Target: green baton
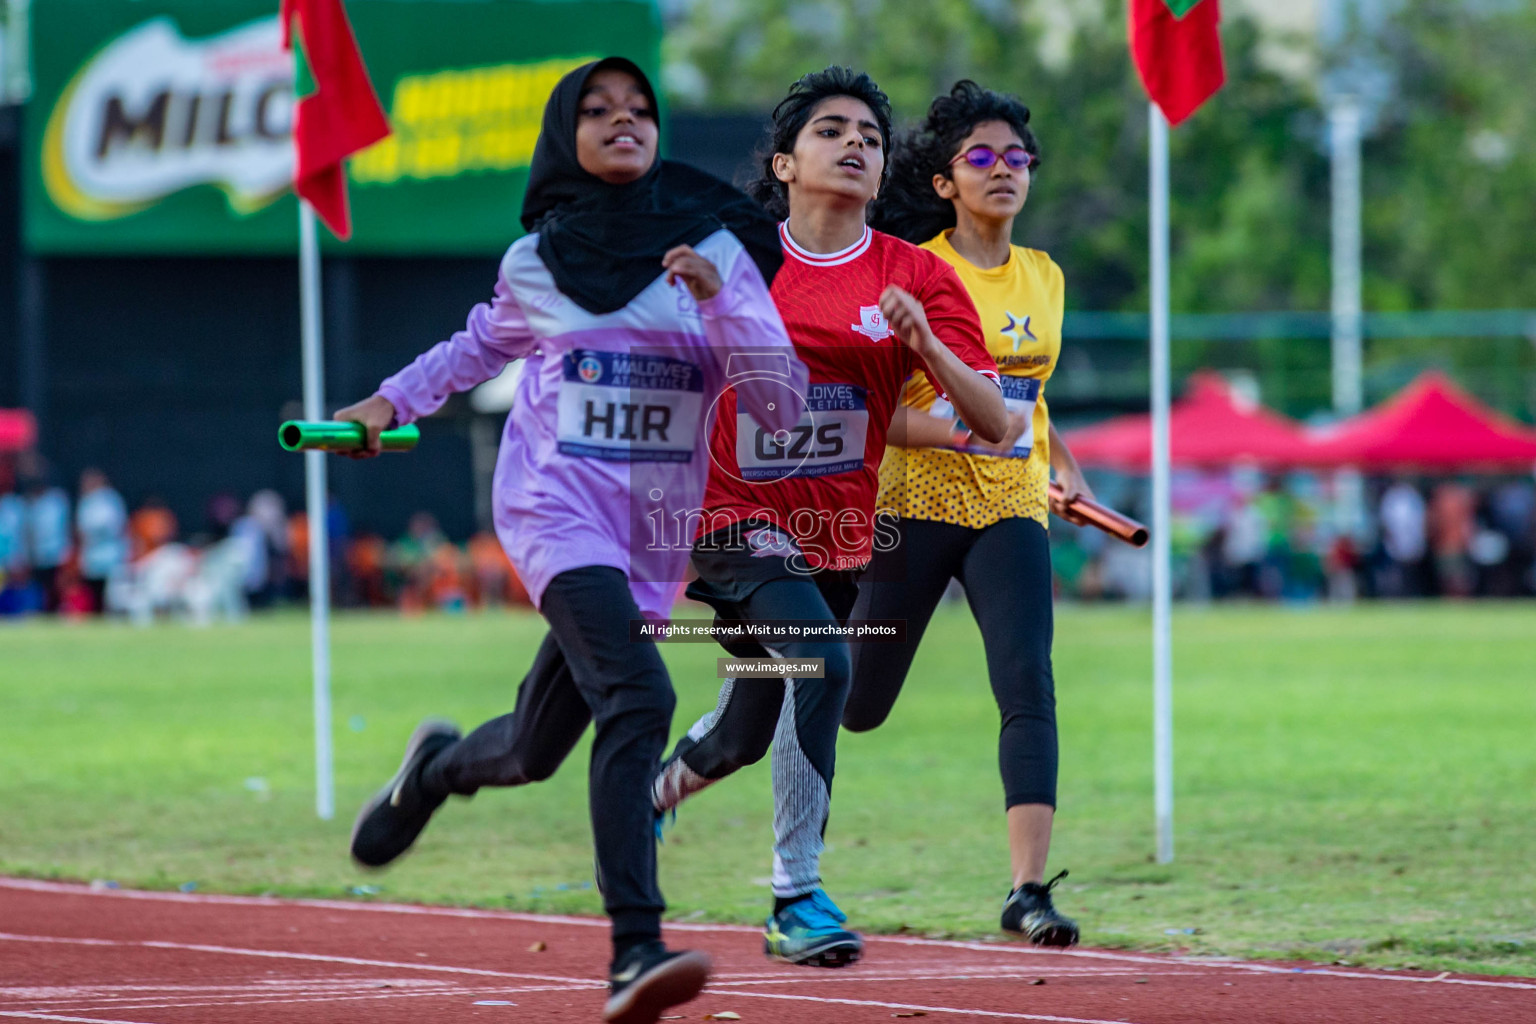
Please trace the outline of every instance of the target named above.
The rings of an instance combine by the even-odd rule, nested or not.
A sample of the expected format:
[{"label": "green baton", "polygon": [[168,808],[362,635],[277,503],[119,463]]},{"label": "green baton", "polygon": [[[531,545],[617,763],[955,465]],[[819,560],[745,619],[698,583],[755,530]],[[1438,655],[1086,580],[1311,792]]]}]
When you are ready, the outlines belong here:
[{"label": "green baton", "polygon": [[[290,451],[304,451],[313,450],[335,452],[359,451],[365,447],[365,430],[361,424],[349,421],[295,421],[284,422],[279,428],[279,442],[284,449]],[[380,442],[383,451],[408,451],[414,449],[420,438],[419,428],[413,424],[381,431]]]}]

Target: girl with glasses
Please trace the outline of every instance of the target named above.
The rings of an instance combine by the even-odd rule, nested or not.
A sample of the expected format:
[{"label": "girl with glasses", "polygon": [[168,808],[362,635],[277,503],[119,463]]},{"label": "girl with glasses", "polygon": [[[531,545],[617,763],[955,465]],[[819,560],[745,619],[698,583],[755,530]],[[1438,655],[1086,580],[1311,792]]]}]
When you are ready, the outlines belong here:
[{"label": "girl with glasses", "polygon": [[858,644],[843,725],[856,732],[884,723],[899,694],[924,630],[951,579],[960,580],[983,637],[990,679],[1001,717],[999,751],[1013,874],[1000,926],[1041,946],[1076,944],[1079,929],[1052,906],[1051,891],[1061,876],[1044,881],[1056,798],[1058,755],[1052,668],[1052,579],[1047,532],[1047,494],[1052,468],[1069,497],[1092,495],[1077,465],[1051,423],[1043,391],[1060,354],[1064,283],[1061,269],[1043,252],[1011,244],[1016,218],[1026,202],[1040,155],[1027,108],[1017,100],[963,80],[932,103],[926,121],[900,148],[890,183],[877,209],[876,224],[934,253],[955,268],[976,304],[1009,408],[1010,428],[999,444],[979,440],[955,409],[918,376],[908,381],[890,431],[891,446],[881,466],[879,505],[896,511],[900,545],[875,554],[852,617],[859,619],[906,619],[905,642]]}]

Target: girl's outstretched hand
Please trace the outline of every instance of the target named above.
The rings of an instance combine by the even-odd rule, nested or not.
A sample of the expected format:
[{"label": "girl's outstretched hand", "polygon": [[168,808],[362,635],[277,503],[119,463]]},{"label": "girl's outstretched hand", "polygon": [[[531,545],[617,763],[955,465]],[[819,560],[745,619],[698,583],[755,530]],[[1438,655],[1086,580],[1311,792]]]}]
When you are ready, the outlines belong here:
[{"label": "girl's outstretched hand", "polygon": [[1088,525],[1088,521],[1078,513],[1071,509],[1071,503],[1079,499],[1095,500],[1095,496],[1077,464],[1073,462],[1069,465],[1054,466],[1056,482],[1061,485],[1064,494],[1062,518],[1078,526]]},{"label": "girl's outstretched hand", "polygon": [[375,457],[381,453],[379,433],[390,426],[396,415],[396,411],[390,400],[379,394],[374,394],[369,398],[334,412],[334,420],[360,423],[366,430],[366,447],[359,451],[342,453],[349,457],[361,459]]},{"label": "girl's outstretched hand", "polygon": [[690,246],[681,245],[670,250],[663,256],[662,265],[667,270],[666,281],[669,286],[681,279],[695,300],[701,302],[714,297],[722,289],[722,281],[714,264],[700,255]]}]

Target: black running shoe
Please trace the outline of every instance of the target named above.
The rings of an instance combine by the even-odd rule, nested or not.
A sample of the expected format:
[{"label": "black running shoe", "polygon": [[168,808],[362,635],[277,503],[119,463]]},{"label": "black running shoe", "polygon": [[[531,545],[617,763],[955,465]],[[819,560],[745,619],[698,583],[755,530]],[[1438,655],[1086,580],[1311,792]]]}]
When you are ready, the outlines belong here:
[{"label": "black running shoe", "polygon": [[433,756],[460,738],[460,731],[450,723],[430,718],[419,725],[408,742],[400,769],[387,785],[364,805],[355,822],[350,842],[351,855],[361,865],[372,868],[383,867],[409,849],[447,795],[426,794],[420,784],[421,769]]},{"label": "black running shoe", "polygon": [[694,951],[668,951],[659,939],[636,946],[623,960],[612,965],[610,996],[604,1008],[603,1019],[611,1024],[654,1024],[666,1009],[693,999],[702,991],[708,979],[712,961],[706,953]]},{"label": "black running shoe", "polygon": [[1053,947],[1069,947],[1078,943],[1079,930],[1075,922],[1059,913],[1053,906],[1051,892],[1058,882],[1069,874],[1064,870],[1044,884],[1027,883],[1010,893],[1003,907],[1001,918],[1001,930],[1022,936],[1035,945]]}]

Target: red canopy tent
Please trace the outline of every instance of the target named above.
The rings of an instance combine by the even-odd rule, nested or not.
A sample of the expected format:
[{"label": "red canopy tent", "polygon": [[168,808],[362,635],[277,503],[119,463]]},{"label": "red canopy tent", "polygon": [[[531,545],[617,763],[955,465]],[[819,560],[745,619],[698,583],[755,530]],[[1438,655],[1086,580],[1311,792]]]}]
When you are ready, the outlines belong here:
[{"label": "red canopy tent", "polygon": [[1326,467],[1351,466],[1367,472],[1407,469],[1438,470],[1527,470],[1536,464],[1536,431],[1481,404],[1437,371],[1426,372],[1390,400],[1315,435],[1307,447],[1306,464]]},{"label": "red canopy tent", "polygon": [[22,451],[32,446],[36,439],[36,425],[34,417],[27,410],[8,410],[0,409],[0,452]]},{"label": "red canopy tent", "polygon": [[[1222,466],[1244,461],[1275,468],[1298,464],[1308,441],[1304,432],[1296,422],[1262,407],[1243,403],[1219,374],[1204,371],[1191,376],[1184,396],[1172,404],[1170,415],[1171,463],[1176,466]],[[1151,457],[1151,418],[1146,414],[1119,417],[1063,434],[1063,438],[1079,463],[1133,472],[1147,472]]]}]

